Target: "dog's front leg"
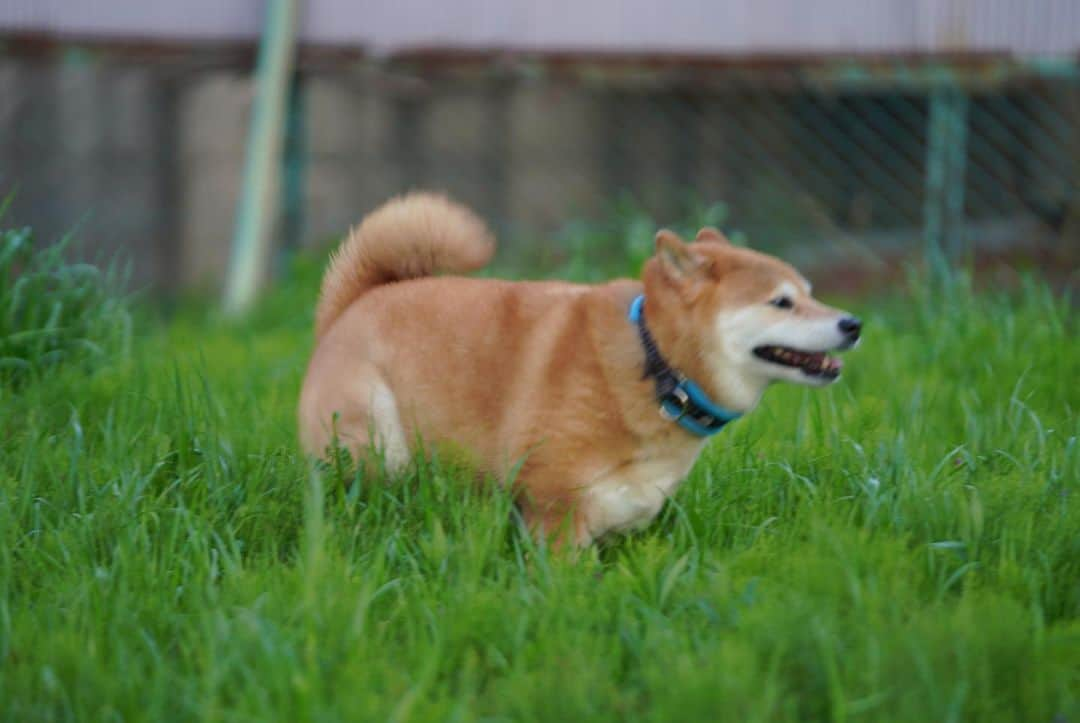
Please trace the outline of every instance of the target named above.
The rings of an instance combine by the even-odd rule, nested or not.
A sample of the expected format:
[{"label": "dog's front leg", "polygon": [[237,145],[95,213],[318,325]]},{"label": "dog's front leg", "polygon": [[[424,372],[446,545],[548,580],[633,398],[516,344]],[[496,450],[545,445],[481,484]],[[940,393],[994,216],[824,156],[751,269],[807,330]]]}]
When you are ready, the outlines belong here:
[{"label": "dog's front leg", "polygon": [[539,543],[548,545],[556,551],[572,548],[587,547],[593,540],[588,528],[586,519],[576,500],[570,501],[557,500],[542,505],[530,500],[522,503],[522,514],[528,530]]}]

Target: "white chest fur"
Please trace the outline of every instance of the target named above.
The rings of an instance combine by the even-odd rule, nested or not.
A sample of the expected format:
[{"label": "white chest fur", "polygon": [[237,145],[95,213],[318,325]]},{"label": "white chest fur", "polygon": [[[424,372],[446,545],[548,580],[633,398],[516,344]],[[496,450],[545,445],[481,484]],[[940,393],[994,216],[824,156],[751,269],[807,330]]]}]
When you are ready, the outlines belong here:
[{"label": "white chest fur", "polygon": [[659,513],[665,499],[673,494],[689,472],[703,444],[696,443],[690,446],[643,454],[636,460],[612,470],[596,479],[588,488],[583,503],[589,533],[595,539],[609,532],[627,531],[645,526]]}]

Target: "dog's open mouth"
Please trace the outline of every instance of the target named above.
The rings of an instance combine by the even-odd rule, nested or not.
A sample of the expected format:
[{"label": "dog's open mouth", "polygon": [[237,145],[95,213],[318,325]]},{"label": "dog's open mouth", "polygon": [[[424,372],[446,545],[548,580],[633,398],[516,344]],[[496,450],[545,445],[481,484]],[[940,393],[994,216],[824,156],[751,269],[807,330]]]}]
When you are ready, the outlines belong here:
[{"label": "dog's open mouth", "polygon": [[760,358],[775,364],[797,368],[809,376],[833,379],[839,376],[843,365],[840,359],[830,356],[825,352],[808,352],[780,346],[761,346],[754,349],[753,353]]}]

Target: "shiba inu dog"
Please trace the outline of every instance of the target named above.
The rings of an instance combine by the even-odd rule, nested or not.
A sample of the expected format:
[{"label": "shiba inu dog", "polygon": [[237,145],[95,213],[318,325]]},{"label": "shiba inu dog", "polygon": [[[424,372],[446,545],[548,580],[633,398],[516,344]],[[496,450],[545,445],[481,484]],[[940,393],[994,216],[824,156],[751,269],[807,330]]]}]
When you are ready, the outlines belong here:
[{"label": "shiba inu dog", "polygon": [[773,257],[730,244],[718,230],[704,227],[689,244],[667,229],[656,233],[656,254],[645,263],[641,281],[619,280],[599,285],[508,281],[432,275],[481,269],[493,255],[494,239],[483,222],[467,209],[437,194],[415,193],[393,199],[367,216],[350,234],[329,262],[316,311],[316,344],[298,403],[300,439],[308,453],[323,456],[334,438],[361,457],[376,448],[392,470],[408,463],[415,440],[465,449],[478,468],[504,480],[516,466],[516,493],[524,519],[534,532],[559,544],[585,545],[606,534],[648,524],[686,476],[709,436],[757,405],[765,389],[776,380],[824,387],[839,378],[842,364],[831,352],[854,347],[862,330],[858,318],[812,299],[810,285],[795,269]]}]

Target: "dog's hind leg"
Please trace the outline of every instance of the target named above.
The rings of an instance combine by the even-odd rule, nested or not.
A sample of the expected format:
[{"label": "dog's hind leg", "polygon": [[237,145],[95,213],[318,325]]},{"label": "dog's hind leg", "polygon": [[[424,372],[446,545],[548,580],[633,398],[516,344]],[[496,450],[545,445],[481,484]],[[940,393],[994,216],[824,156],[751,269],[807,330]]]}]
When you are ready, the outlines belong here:
[{"label": "dog's hind leg", "polygon": [[[352,372],[350,383],[331,399],[305,400],[302,413],[315,416],[319,424],[313,426],[320,431],[314,438],[305,440],[305,447],[313,454],[324,454],[334,441],[350,451],[355,459],[370,458],[372,452],[381,457],[387,472],[396,473],[408,464],[411,454],[394,394],[374,365],[364,364]],[[303,425],[310,429],[313,425]]]},{"label": "dog's hind leg", "polygon": [[390,388],[381,379],[372,385],[369,418],[372,431],[372,441],[383,456],[387,471],[395,474],[408,464],[411,454],[406,439],[405,429],[402,424],[395,397]]}]

